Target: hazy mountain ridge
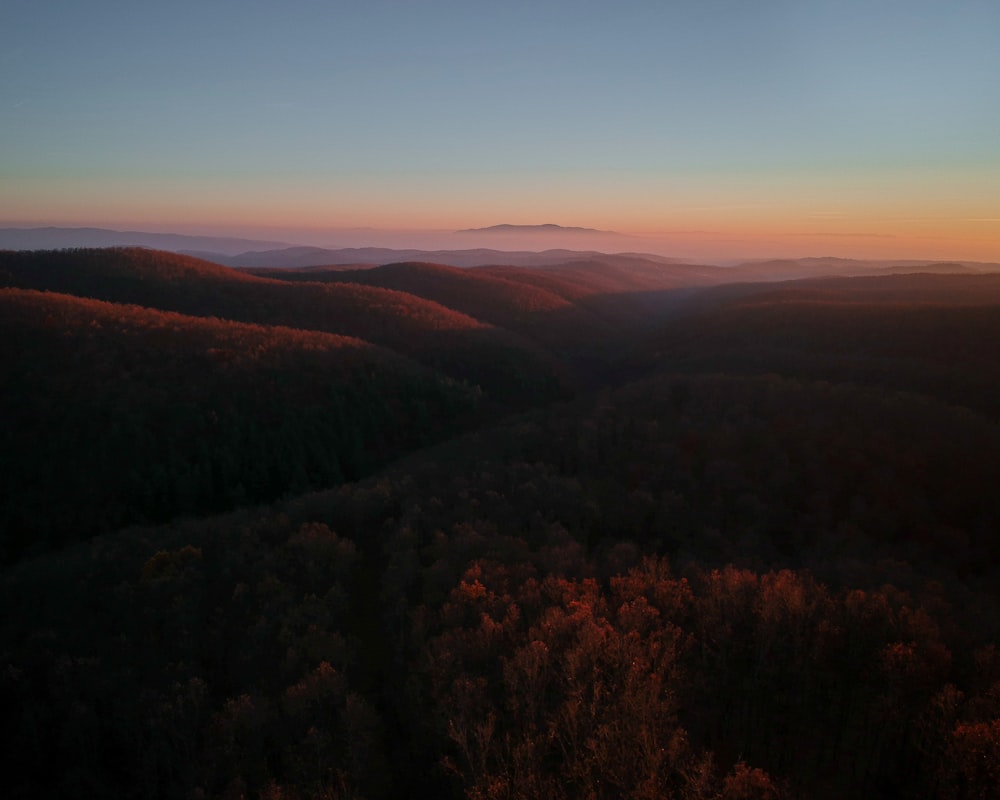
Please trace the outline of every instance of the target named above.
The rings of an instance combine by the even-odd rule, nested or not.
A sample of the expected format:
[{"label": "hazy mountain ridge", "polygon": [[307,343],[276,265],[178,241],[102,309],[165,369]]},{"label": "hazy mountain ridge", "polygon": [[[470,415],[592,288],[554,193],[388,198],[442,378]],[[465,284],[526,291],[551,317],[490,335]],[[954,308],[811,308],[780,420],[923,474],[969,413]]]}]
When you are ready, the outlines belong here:
[{"label": "hazy mountain ridge", "polygon": [[[0,249],[51,249],[138,246],[181,253],[228,266],[267,267],[312,267],[375,265],[397,262],[420,261],[463,267],[491,265],[542,266],[577,260],[619,258],[639,258],[658,263],[685,263],[686,259],[649,253],[583,249],[553,249],[545,246],[545,237],[560,233],[614,237],[640,244],[643,239],[609,231],[544,224],[540,225],[504,225],[455,232],[471,235],[520,231],[537,233],[542,239],[530,241],[533,249],[504,250],[479,247],[438,249],[415,248],[310,246],[288,242],[221,236],[47,226],[0,228]],[[865,260],[833,257],[758,259],[740,262],[727,259],[728,268],[748,280],[801,278],[829,274],[862,274],[880,269],[906,271],[911,268],[941,272],[958,270],[957,265],[979,272],[1000,271],[1000,262],[882,259]],[[610,237],[603,245],[615,246]]]},{"label": "hazy mountain ridge", "polygon": [[628,253],[609,255],[602,252],[559,249],[511,251],[483,248],[448,250],[399,249],[370,247],[333,249],[312,247],[295,247],[285,249],[248,252],[233,256],[204,252],[193,255],[232,267],[290,267],[295,268],[366,264],[377,265],[390,263],[413,262],[437,263],[457,267],[475,267],[487,265],[505,265],[529,267],[549,266],[586,258],[619,258],[647,260],[656,263],[676,263],[677,259],[652,254]]},{"label": "hazy mountain ridge", "polygon": [[464,229],[456,231],[456,233],[551,233],[595,234],[622,236],[619,232],[596,229],[587,227],[565,226],[551,223],[539,224],[508,224],[504,223],[485,227]]},{"label": "hazy mountain ridge", "polygon": [[51,227],[25,228],[0,228],[0,249],[22,250],[138,246],[171,251],[198,250],[217,252],[227,255],[235,255],[253,247],[279,248],[289,246],[286,242],[257,240],[246,238],[132,231],[122,231],[99,228],[71,228]]}]

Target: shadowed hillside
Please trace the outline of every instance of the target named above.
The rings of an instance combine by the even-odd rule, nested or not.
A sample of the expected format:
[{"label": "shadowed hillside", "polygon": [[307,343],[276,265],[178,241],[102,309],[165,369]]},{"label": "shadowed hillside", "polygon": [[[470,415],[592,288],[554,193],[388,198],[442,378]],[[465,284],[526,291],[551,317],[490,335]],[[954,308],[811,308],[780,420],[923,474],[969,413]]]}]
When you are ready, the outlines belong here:
[{"label": "shadowed hillside", "polygon": [[687,305],[688,309],[695,310],[741,301],[773,302],[806,301],[837,303],[883,303],[887,304],[973,306],[1000,303],[1000,274],[953,275],[922,272],[873,275],[849,277],[827,277],[777,282],[737,282],[702,290]]},{"label": "shadowed hillside", "polygon": [[2,559],[41,549],[139,521],[153,521],[270,500],[287,493],[357,479],[401,452],[456,431],[475,409],[476,393],[390,352],[357,340],[309,331],[233,323],[30,290],[0,289],[0,369],[3,379],[1,449],[9,466],[2,484]]},{"label": "shadowed hillside", "polygon": [[944,262],[909,260],[863,260],[829,257],[815,258],[785,259],[746,262],[732,268],[733,273],[741,275],[740,280],[785,280],[827,276],[839,276],[854,277],[884,274],[908,274],[917,273],[964,274],[997,273],[1000,269],[1000,263],[984,262]]},{"label": "shadowed hillside", "polygon": [[685,294],[695,287],[710,286],[725,282],[732,276],[723,268],[671,263],[667,264],[640,257],[623,255],[619,256],[602,256],[589,260],[575,261],[529,270],[506,267],[485,267],[479,270],[492,276],[530,285],[550,291],[597,315],[633,336],[652,327],[675,307],[677,298],[671,292]]},{"label": "shadowed hillside", "polygon": [[524,340],[443,305],[402,292],[355,284],[297,284],[257,277],[186,256],[134,248],[100,250],[0,252],[0,281],[6,285],[61,292],[121,303],[130,303],[197,316],[212,316],[239,321],[307,329],[357,337],[396,350],[455,378],[481,385],[491,399],[522,405],[558,395],[563,389],[560,372],[552,360]]},{"label": "shadowed hillside", "polygon": [[696,296],[638,352],[634,364],[672,371],[701,372],[772,373],[842,382],[849,382],[922,393],[1000,417],[1000,282],[1000,276],[950,276],[922,275],[800,281],[780,285],[742,284],[708,290]]}]

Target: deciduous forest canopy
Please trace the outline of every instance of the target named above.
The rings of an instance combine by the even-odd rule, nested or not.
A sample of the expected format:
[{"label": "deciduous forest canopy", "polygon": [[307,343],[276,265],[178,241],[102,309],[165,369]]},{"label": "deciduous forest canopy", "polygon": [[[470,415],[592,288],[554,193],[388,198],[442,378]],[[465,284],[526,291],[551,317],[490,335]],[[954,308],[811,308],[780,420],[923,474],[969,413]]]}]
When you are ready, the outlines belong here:
[{"label": "deciduous forest canopy", "polygon": [[0,251],[0,453],[0,692],[4,787],[8,797],[233,798],[816,798],[996,798],[1000,778],[1000,277],[971,265],[806,261],[724,268],[587,252],[527,267],[493,262],[460,268],[418,259],[378,265],[238,268],[140,247],[47,251]]}]

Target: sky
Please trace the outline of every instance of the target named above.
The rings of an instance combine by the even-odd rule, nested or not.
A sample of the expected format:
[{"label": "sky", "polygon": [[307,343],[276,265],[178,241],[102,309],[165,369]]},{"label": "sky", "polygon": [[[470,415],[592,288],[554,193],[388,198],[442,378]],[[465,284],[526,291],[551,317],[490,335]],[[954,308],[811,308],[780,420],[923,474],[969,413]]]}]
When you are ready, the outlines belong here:
[{"label": "sky", "polygon": [[209,0],[146,3],[133,0],[5,0],[0,6],[0,226],[69,225],[266,237],[313,244],[447,246],[456,230],[502,224],[558,224],[621,232],[621,248],[702,259],[829,255],[1000,261],[1000,2],[993,0],[682,0],[591,2],[587,0],[280,2]]}]

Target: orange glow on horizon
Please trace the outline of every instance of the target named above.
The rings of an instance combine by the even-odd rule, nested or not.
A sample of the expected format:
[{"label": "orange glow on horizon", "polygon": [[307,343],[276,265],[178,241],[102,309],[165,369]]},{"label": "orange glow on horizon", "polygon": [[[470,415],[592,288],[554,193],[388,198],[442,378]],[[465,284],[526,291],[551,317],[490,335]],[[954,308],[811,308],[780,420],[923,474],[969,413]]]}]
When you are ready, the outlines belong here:
[{"label": "orange glow on horizon", "polygon": [[[481,246],[497,249],[596,249],[608,252],[641,251],[708,260],[831,255],[864,258],[1000,261],[1000,208],[994,198],[999,171],[954,170],[945,174],[902,172],[669,176],[657,173],[520,175],[478,174],[386,174],[240,179],[229,176],[148,176],[144,179],[83,176],[42,179],[11,176],[0,199],[0,224],[5,226],[60,225],[232,235],[294,242],[362,242],[377,246],[459,249]],[[479,239],[454,235],[457,230],[486,227],[501,223],[532,225],[546,223],[616,232],[620,237],[570,237]]]}]

